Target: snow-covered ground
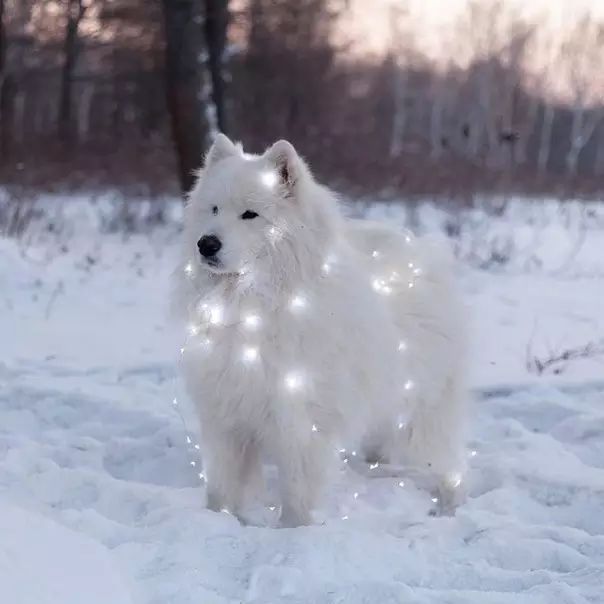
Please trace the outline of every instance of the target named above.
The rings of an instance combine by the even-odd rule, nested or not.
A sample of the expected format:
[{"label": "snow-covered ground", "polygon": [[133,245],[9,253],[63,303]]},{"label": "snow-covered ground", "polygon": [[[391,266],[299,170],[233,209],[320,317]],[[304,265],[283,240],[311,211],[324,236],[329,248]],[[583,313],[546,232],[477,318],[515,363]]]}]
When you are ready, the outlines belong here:
[{"label": "snow-covered ground", "polygon": [[[111,207],[57,200],[54,232],[47,232],[48,219],[34,224],[21,239],[0,239],[0,601],[15,604],[151,603],[156,604],[296,603],[573,604],[604,601],[604,357],[555,363],[538,376],[534,362],[604,339],[604,207],[511,202],[502,214],[477,209],[454,219],[426,205],[408,215],[397,205],[356,204],[348,210],[400,223],[411,220],[419,231],[443,229],[457,235],[456,244],[462,263],[460,278],[470,311],[473,348],[471,369],[476,401],[470,450],[469,498],[453,518],[429,517],[430,495],[399,477],[366,478],[346,469],[318,515],[324,524],[292,530],[240,526],[232,516],[205,511],[203,487],[197,477],[194,421],[176,379],[177,338],[166,317],[167,283],[176,253],[178,210],[170,210],[167,226],[132,235],[101,233],[111,227]],[[185,425],[171,402],[178,396]],[[269,525],[276,512],[265,511]]]}]

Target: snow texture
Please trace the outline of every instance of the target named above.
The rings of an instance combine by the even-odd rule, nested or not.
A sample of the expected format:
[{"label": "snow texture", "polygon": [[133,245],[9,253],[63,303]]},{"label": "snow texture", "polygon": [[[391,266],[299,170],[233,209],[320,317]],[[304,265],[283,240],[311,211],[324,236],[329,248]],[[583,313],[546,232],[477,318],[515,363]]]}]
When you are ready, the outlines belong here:
[{"label": "snow texture", "polygon": [[115,567],[115,563],[105,547],[86,537],[40,516],[9,505],[0,504],[0,584],[2,588],[2,601],[17,604],[33,602],[40,604],[108,604],[131,604],[132,600],[129,592]]},{"label": "snow texture", "polygon": [[[601,206],[511,203],[499,214],[477,209],[458,219],[425,204],[405,213],[400,206],[368,203],[350,205],[349,211],[400,223],[411,222],[417,230],[443,230],[456,235],[457,252],[464,262],[460,277],[473,323],[472,381],[476,389],[470,455],[469,498],[453,518],[430,517],[431,497],[408,477],[360,475],[345,465],[313,527],[288,530],[273,529],[277,510],[257,509],[259,526],[241,526],[232,516],[206,511],[199,473],[194,420],[175,377],[178,340],[166,317],[168,278],[176,256],[178,212],[170,210],[168,225],[137,234],[110,234],[110,207],[73,202],[57,206],[55,222],[69,229],[31,228],[21,240],[0,239],[0,601],[15,604],[127,603],[162,604],[306,603],[319,604],[580,604],[604,602],[604,381],[601,358],[560,363],[550,375],[527,371],[531,355],[543,356],[604,337],[602,302],[604,295],[604,212]],[[185,424],[171,402],[177,396]]]}]

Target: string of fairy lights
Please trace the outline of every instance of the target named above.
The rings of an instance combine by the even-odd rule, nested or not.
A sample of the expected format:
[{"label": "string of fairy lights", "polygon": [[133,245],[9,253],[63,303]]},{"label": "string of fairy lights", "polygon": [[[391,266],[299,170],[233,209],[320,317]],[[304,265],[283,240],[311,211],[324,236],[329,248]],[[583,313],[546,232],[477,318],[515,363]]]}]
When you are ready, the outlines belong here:
[{"label": "string of fairy lights", "polygon": [[[264,321],[260,313],[254,310],[245,312],[234,321],[227,323],[224,304],[216,301],[201,299],[196,306],[194,320],[187,325],[187,336],[180,350],[181,361],[188,350],[193,339],[197,350],[210,351],[213,343],[212,335],[218,330],[236,324],[242,327],[247,334],[242,343],[238,361],[252,368],[261,361],[262,351],[258,341],[248,337],[261,331]],[[399,287],[415,288],[423,270],[413,262],[409,262],[407,266],[408,271],[404,278],[396,269],[385,275],[376,275],[370,278],[370,286],[380,295],[389,296]],[[310,377],[304,368],[292,367],[282,371],[282,391],[290,397],[300,397],[309,385]],[[180,404],[176,396],[171,402],[179,416],[183,426],[187,446],[190,454],[194,451],[194,458],[189,462],[202,484],[207,481],[200,457],[201,445],[192,439],[192,433],[188,431],[185,419],[180,409]],[[287,308],[294,319],[303,317],[310,309],[310,300],[303,290],[293,291],[287,303]],[[278,183],[278,175],[272,171],[262,171],[259,176],[260,182],[269,189],[273,189]],[[266,229],[266,237],[273,246],[284,236],[283,228],[272,225]],[[322,278],[330,275],[337,260],[335,254],[328,254],[321,267]],[[345,467],[351,458],[357,458],[357,451],[340,448],[337,452]],[[447,484],[454,489],[458,488],[462,482],[461,472],[453,472],[447,476]],[[196,267],[194,262],[188,261],[183,269],[186,276],[191,279],[195,279]],[[409,378],[402,384],[403,392],[409,392],[415,388],[415,382]],[[397,344],[398,352],[405,355],[408,351],[408,342],[402,339]],[[396,421],[396,429],[403,431],[406,425],[404,419],[400,417]],[[382,252],[376,249],[371,251],[371,258],[377,260],[382,257]],[[315,423],[310,423],[309,430],[314,433],[320,432],[320,427]],[[367,463],[369,470],[375,470],[380,466],[379,462]],[[250,270],[242,270],[238,278],[249,278]],[[408,233],[404,238],[409,245],[413,241]],[[359,492],[355,491],[352,496],[355,502],[359,497]],[[341,515],[342,520],[349,520],[349,513]],[[402,480],[397,483],[402,489],[406,484]],[[470,457],[476,456],[476,450],[471,450]],[[438,504],[438,497],[433,497],[432,501]],[[274,510],[274,505],[268,508]],[[226,509],[221,510],[230,513]]]}]

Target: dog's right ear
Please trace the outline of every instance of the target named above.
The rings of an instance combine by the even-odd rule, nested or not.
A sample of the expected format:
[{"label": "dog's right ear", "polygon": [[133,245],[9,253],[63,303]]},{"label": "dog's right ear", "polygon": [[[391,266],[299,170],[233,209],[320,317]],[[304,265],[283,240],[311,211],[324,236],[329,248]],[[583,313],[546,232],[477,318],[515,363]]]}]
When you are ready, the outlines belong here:
[{"label": "dog's right ear", "polygon": [[281,184],[291,191],[294,189],[301,175],[308,170],[292,144],[285,140],[280,140],[275,143],[265,152],[264,157],[267,161],[275,167]]},{"label": "dog's right ear", "polygon": [[219,133],[216,137],[213,144],[207,154],[204,164],[206,168],[216,163],[221,160],[241,153],[241,148],[233,143],[226,135]]}]

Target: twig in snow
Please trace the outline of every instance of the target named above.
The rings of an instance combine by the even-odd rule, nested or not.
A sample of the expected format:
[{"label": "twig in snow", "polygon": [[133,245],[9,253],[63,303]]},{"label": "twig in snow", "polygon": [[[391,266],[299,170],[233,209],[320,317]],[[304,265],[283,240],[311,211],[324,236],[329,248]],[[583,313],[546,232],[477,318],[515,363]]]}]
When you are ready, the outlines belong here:
[{"label": "twig in snow", "polygon": [[574,348],[570,348],[557,353],[551,352],[549,356],[544,358],[539,358],[531,352],[532,348],[530,342],[527,348],[527,371],[542,375],[549,370],[556,374],[562,373],[569,362],[580,359],[593,359],[604,355],[604,339],[594,342],[590,342],[585,345]]}]

